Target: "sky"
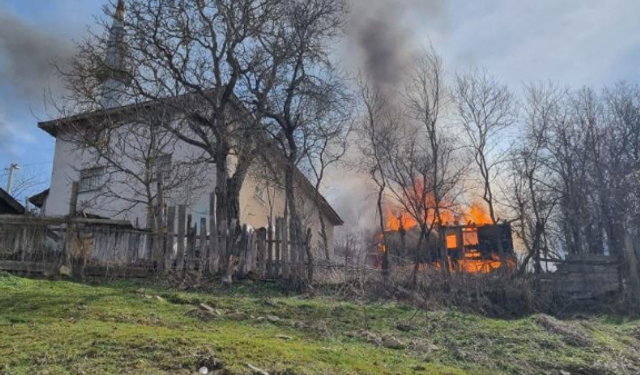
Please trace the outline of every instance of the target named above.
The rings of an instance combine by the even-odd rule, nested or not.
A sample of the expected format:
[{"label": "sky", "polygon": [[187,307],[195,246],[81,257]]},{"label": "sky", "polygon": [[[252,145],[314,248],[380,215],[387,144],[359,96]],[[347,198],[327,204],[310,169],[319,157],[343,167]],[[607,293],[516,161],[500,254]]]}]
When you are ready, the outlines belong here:
[{"label": "sky", "polygon": [[[400,54],[432,44],[443,57],[445,68],[449,74],[472,67],[484,67],[504,82],[517,89],[527,82],[551,80],[571,87],[592,86],[597,88],[622,80],[638,81],[640,70],[640,23],[636,20],[640,12],[640,1],[633,0],[351,0],[355,11],[350,23],[349,35],[339,47],[349,68],[356,71],[369,60],[387,58],[389,54]],[[58,93],[60,84],[56,81],[52,63],[62,61],[73,53],[73,40],[80,40],[95,23],[95,16],[102,16],[102,7],[109,0],[0,0],[0,186],[6,186],[6,168],[11,163],[19,163],[23,168],[19,173],[36,174],[42,182],[39,187],[47,188],[53,160],[54,139],[37,128],[37,122],[55,117],[54,111],[45,109],[44,94],[46,88]],[[368,49],[379,47],[373,54],[363,51],[362,30],[368,30]],[[350,187],[338,180],[331,190],[349,191]],[[337,201],[341,196],[333,194]]]}]

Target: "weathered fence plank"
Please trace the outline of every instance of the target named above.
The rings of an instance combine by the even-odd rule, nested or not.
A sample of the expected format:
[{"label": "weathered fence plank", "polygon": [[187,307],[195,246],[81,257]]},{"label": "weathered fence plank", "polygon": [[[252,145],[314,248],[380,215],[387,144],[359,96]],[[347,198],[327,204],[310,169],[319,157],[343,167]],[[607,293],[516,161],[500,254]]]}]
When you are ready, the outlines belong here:
[{"label": "weathered fence plank", "polygon": [[199,271],[202,272],[204,271],[204,266],[206,265],[209,258],[209,247],[207,243],[207,220],[203,217],[200,221],[200,235],[198,247],[199,249],[199,254],[200,266]]},{"label": "weathered fence plank", "polygon": [[217,274],[219,269],[219,248],[218,229],[216,223],[216,193],[210,194],[209,209],[209,235],[210,239],[209,244],[209,269],[208,269],[211,274]]},{"label": "weathered fence plank", "polygon": [[282,257],[281,262],[283,266],[282,276],[286,279],[289,279],[291,276],[291,255],[289,250],[288,231],[287,224],[285,219],[281,219],[281,229],[282,233],[281,238],[281,255]]},{"label": "weathered fence plank", "polygon": [[270,221],[267,231],[267,274],[269,278],[274,278],[273,251],[273,240],[274,242],[273,233],[273,227]]},{"label": "weathered fence plank", "polygon": [[177,254],[176,268],[179,272],[184,269],[185,252],[185,242],[186,208],[185,204],[178,207],[178,217],[177,240]]},{"label": "weathered fence plank", "polygon": [[165,269],[171,269],[173,264],[173,260],[175,256],[174,251],[175,222],[176,211],[175,207],[169,207],[167,211],[167,231],[165,239]]},{"label": "weathered fence plank", "polygon": [[164,238],[165,240],[164,231],[165,226],[164,215],[164,196],[163,175],[160,171],[157,176],[157,198],[155,214],[155,225],[154,248],[154,252],[153,259],[159,269],[164,268]]},{"label": "weathered fence plank", "polygon": [[266,242],[267,228],[262,228],[257,231],[256,255],[255,268],[256,275],[261,278],[266,276]]},{"label": "weathered fence plank", "polygon": [[280,220],[282,219],[278,218],[276,220],[276,225],[274,229],[275,231],[275,244],[274,242],[275,250],[275,272],[273,276],[274,278],[278,278],[283,272],[283,266],[282,255],[281,250],[282,250],[281,246],[282,242],[282,226]]}]

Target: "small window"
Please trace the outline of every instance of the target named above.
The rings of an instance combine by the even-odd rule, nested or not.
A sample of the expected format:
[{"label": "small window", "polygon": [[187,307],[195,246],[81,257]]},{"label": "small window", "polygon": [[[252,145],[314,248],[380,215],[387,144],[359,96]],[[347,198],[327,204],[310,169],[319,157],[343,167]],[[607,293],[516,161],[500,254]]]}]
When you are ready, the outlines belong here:
[{"label": "small window", "polygon": [[447,249],[456,249],[458,248],[457,237],[455,234],[451,234],[446,236]]},{"label": "small window", "polygon": [[266,192],[260,185],[256,185],[255,190],[255,196],[257,200],[261,203],[266,204],[267,199]]},{"label": "small window", "polygon": [[172,156],[169,154],[160,154],[156,159],[154,165],[154,178],[161,172],[165,178],[169,176],[172,168]]},{"label": "small window", "polygon": [[96,167],[98,168],[93,168],[82,170],[80,174],[79,192],[85,192],[89,191],[98,190],[105,184],[106,167]]}]

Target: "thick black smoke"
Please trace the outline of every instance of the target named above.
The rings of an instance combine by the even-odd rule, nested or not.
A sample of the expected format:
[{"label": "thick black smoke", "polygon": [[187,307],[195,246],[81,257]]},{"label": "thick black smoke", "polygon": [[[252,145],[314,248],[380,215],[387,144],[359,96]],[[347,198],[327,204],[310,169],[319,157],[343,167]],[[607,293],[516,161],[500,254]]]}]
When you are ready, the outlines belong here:
[{"label": "thick black smoke", "polygon": [[[445,0],[351,0],[352,6],[351,16],[347,31],[348,37],[348,60],[377,84],[384,86],[397,84],[400,80],[403,72],[415,54],[423,48],[428,46],[428,39],[429,35],[425,35],[425,31],[438,29],[446,23]],[[357,51],[351,48],[355,45]]]},{"label": "thick black smoke", "polygon": [[[348,64],[353,74],[362,73],[369,82],[383,90],[397,88],[401,83],[403,74],[415,56],[429,46],[431,37],[430,32],[442,33],[448,26],[445,4],[446,0],[350,0],[351,11],[346,30],[347,36],[343,46],[342,57]],[[346,168],[337,169],[331,176],[332,192],[329,193],[329,199],[346,223],[344,229],[373,228],[376,224],[375,190],[366,173]],[[346,155],[348,164],[357,165],[358,153],[355,148]]]}]

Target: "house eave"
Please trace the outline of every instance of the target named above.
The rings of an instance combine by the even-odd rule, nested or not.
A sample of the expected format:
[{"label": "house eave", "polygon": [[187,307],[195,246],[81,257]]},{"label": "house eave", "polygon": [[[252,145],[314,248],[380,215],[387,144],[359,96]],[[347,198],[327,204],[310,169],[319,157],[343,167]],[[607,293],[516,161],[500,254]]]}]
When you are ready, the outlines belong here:
[{"label": "house eave", "polygon": [[13,210],[20,215],[24,214],[26,211],[25,207],[22,205],[17,201],[10,195],[2,189],[0,187],[0,200],[1,200],[7,204]]}]

